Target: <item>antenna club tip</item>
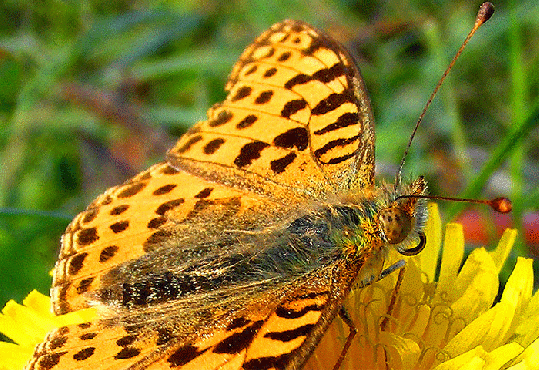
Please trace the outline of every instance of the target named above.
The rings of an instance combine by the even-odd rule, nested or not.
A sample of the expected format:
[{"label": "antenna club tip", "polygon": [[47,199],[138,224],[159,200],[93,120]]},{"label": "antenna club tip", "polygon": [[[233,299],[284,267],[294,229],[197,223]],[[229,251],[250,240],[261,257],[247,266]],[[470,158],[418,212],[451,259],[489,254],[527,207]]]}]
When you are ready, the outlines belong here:
[{"label": "antenna club tip", "polygon": [[480,6],[476,19],[476,23],[480,24],[484,23],[490,19],[493,14],[495,9],[493,4],[489,2],[485,2]]},{"label": "antenna club tip", "polygon": [[490,201],[489,203],[492,208],[496,211],[502,213],[507,213],[511,211],[512,209],[512,205],[511,201],[507,198],[502,197],[500,198],[496,198]]}]

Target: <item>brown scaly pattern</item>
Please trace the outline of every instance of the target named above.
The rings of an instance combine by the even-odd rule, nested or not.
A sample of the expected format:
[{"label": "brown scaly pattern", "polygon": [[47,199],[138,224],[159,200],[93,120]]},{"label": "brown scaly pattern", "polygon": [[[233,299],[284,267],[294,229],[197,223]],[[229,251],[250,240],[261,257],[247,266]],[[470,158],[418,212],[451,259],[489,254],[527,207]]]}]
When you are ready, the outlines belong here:
[{"label": "brown scaly pattern", "polygon": [[[416,200],[396,201],[392,190],[374,189],[374,129],[369,100],[358,70],[349,54],[332,39],[301,21],[284,21],[271,27],[248,46],[233,69],[226,86],[228,98],[208,111],[208,120],[197,124],[169,151],[166,162],[157,164],[120,186],[109,189],[73,220],[64,234],[51,292],[55,314],[61,314],[92,306],[98,309],[99,319],[94,322],[60,328],[50,333],[36,351],[26,369],[301,369],[339,310],[354,281],[373,271],[381,271],[387,241],[383,224],[375,213],[382,209],[394,209],[415,226]],[[423,194],[427,186],[421,178],[399,193]],[[416,226],[407,238],[416,238],[422,225]],[[357,227],[361,236],[360,242],[350,236]],[[308,256],[312,248],[322,253]]]}]

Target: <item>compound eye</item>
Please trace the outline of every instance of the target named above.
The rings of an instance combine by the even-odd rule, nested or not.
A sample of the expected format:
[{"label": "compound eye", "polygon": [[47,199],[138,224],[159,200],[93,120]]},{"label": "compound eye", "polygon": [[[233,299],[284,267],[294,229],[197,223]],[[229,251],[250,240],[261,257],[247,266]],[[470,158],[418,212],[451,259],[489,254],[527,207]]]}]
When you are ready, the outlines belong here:
[{"label": "compound eye", "polygon": [[387,239],[390,244],[397,244],[403,241],[408,236],[411,231],[412,227],[412,218],[405,212],[398,208],[393,207],[385,209],[380,212],[380,219],[385,235]]},{"label": "compound eye", "polygon": [[423,250],[426,244],[426,235],[422,232],[418,232],[418,233],[420,240],[418,245],[414,247],[402,250],[398,250],[402,255],[409,256],[417,255],[419,253]]}]

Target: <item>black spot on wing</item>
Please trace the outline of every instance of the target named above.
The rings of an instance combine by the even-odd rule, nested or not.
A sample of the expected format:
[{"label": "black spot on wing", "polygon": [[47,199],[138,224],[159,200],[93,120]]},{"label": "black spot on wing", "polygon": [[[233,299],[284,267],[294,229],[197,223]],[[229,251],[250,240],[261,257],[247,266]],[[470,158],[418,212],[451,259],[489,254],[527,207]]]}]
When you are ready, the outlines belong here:
[{"label": "black spot on wing", "polygon": [[83,245],[88,245],[93,243],[98,240],[99,240],[99,237],[97,233],[97,229],[94,227],[90,228],[87,228],[79,230],[81,231],[77,234],[77,240],[78,244]]},{"label": "black spot on wing", "polygon": [[[69,338],[66,336],[59,336],[54,338],[49,342],[48,346],[50,350],[55,350],[63,347]],[[81,340],[85,340],[84,335],[80,337]],[[94,333],[87,333],[90,334],[96,334]]]},{"label": "black spot on wing", "polygon": [[250,75],[250,74],[254,73],[257,69],[257,65],[252,65],[244,74],[244,76]]},{"label": "black spot on wing", "polygon": [[281,158],[276,160],[271,161],[270,166],[271,169],[274,173],[279,174],[285,171],[286,167],[292,163],[295,159],[297,157],[297,153],[288,153],[288,154]]},{"label": "black spot on wing", "polygon": [[172,232],[165,230],[160,229],[147,238],[147,239],[143,244],[143,249],[146,253],[147,252],[151,251],[155,246],[160,244],[171,238],[172,234]]},{"label": "black spot on wing", "polygon": [[313,54],[318,50],[323,47],[324,47],[323,42],[320,38],[313,38],[311,44],[307,48],[302,50],[302,54],[309,56]]},{"label": "black spot on wing", "polygon": [[329,132],[356,124],[359,122],[359,117],[358,113],[352,113],[348,112],[343,114],[334,122],[328,125],[321,129],[315,131],[314,134],[318,135],[322,135]]},{"label": "black spot on wing", "polygon": [[281,369],[285,369],[291,358],[294,353],[285,353],[278,356],[270,356],[255,358],[251,359],[243,364],[243,370],[258,370]]},{"label": "black spot on wing", "polygon": [[228,331],[229,330],[233,330],[242,327],[247,326],[247,325],[252,322],[244,317],[239,317],[235,319],[227,326]]},{"label": "black spot on wing", "polygon": [[147,228],[152,229],[156,229],[163,225],[167,222],[167,218],[163,217],[155,217],[148,222],[147,227]]},{"label": "black spot on wing", "polygon": [[103,249],[100,254],[99,261],[102,262],[106,262],[116,254],[118,250],[118,246],[114,245],[112,245]]},{"label": "black spot on wing", "polygon": [[147,171],[143,173],[138,176],[138,180],[140,181],[144,181],[149,179],[152,178],[152,174],[148,171]]},{"label": "black spot on wing", "polygon": [[302,73],[297,75],[293,77],[285,83],[285,88],[288,89],[292,89],[294,86],[304,84],[312,80],[312,77],[308,75]]},{"label": "black spot on wing", "polygon": [[258,117],[252,114],[248,115],[239,122],[236,126],[239,129],[243,129],[251,126],[257,121]]},{"label": "black spot on wing", "polygon": [[214,188],[207,187],[209,188],[205,188],[195,195],[194,197],[197,198],[201,199],[206,198],[209,196],[214,189]]},{"label": "black spot on wing", "polygon": [[313,305],[309,305],[304,307],[300,310],[298,311],[287,309],[286,308],[281,306],[277,308],[275,312],[276,316],[287,319],[296,319],[301,317],[312,311],[320,311],[324,308],[322,306],[314,304]]},{"label": "black spot on wing", "polygon": [[125,231],[129,226],[129,221],[125,220],[124,221],[120,221],[113,224],[109,225],[109,228],[115,233],[119,233]]},{"label": "black spot on wing", "polygon": [[[196,143],[202,140],[202,136],[200,135],[196,135],[192,137],[187,141],[187,142],[180,147],[177,151],[178,154],[182,154],[186,152]],[[173,173],[177,173],[177,170],[176,172]]]},{"label": "black spot on wing", "polygon": [[116,359],[127,359],[132,358],[138,356],[141,352],[140,350],[136,348],[124,347],[113,357]]},{"label": "black spot on wing", "polygon": [[[90,340],[95,338],[98,334],[96,333],[85,333],[80,336],[79,339],[84,340]],[[63,337],[66,338],[67,340],[67,337]]]},{"label": "black spot on wing", "polygon": [[78,286],[77,286],[76,290],[78,294],[82,294],[88,291],[88,289],[93,281],[95,279],[92,277],[88,278],[87,278],[80,281]]},{"label": "black spot on wing", "polygon": [[133,196],[140,192],[141,190],[145,188],[146,184],[147,183],[138,183],[129,186],[122,190],[117,196],[119,198],[128,198]]},{"label": "black spot on wing", "polygon": [[255,100],[255,104],[264,104],[270,101],[271,97],[272,97],[274,92],[271,90],[266,90],[268,91],[263,91]]},{"label": "black spot on wing", "polygon": [[[126,211],[129,207],[129,205],[121,205],[113,208],[109,213],[111,215],[119,215]],[[155,192],[154,193],[155,195]]]},{"label": "black spot on wing", "polygon": [[65,284],[64,286],[59,287],[60,289],[58,296],[59,297],[58,302],[58,311],[62,314],[66,313],[70,311],[71,311],[70,304],[66,301],[67,295],[67,290],[73,285],[69,284]]},{"label": "black spot on wing", "polygon": [[88,253],[84,252],[76,255],[71,259],[69,263],[69,267],[68,271],[70,275],[74,275],[78,273],[83,266],[84,265],[84,261],[88,255]]},{"label": "black spot on wing", "polygon": [[319,81],[323,83],[327,83],[335,79],[344,75],[345,71],[344,66],[340,63],[335,63],[332,67],[320,69],[312,75],[300,74],[293,77],[285,83],[285,89],[291,89],[295,86],[307,83],[310,81],[315,80]]},{"label": "black spot on wing", "polygon": [[344,75],[345,71],[343,64],[339,62],[330,67],[322,69],[318,71],[313,74],[313,79],[318,80],[324,83],[327,83],[335,79]]},{"label": "black spot on wing", "polygon": [[274,145],[281,148],[285,148],[290,149],[296,147],[299,151],[303,151],[308,147],[309,143],[309,134],[306,128],[302,127],[298,127],[289,130],[277,136],[273,141]]},{"label": "black spot on wing", "polygon": [[184,199],[180,198],[178,199],[174,199],[166,202],[160,205],[155,211],[155,213],[162,216],[168,211],[184,203]]},{"label": "black spot on wing", "polygon": [[338,157],[331,158],[329,161],[325,162],[327,164],[337,164],[347,160],[355,156],[356,154],[355,150],[354,152]]},{"label": "black spot on wing", "polygon": [[254,141],[243,146],[240,151],[240,154],[235,158],[234,163],[237,167],[242,168],[246,166],[251,164],[256,159],[260,158],[262,150],[268,147],[270,145],[260,141]]},{"label": "black spot on wing", "polygon": [[233,354],[238,353],[249,346],[252,342],[258,331],[265,322],[261,320],[250,325],[240,332],[233,334],[216,345],[213,350],[214,353],[222,353]]},{"label": "black spot on wing", "polygon": [[85,360],[93,355],[95,351],[95,347],[87,347],[82,349],[73,355],[73,359],[79,361]]},{"label": "black spot on wing", "polygon": [[334,110],[338,108],[342,105],[346,103],[353,103],[354,101],[353,96],[349,92],[345,91],[345,92],[339,94],[337,93],[333,93],[321,101],[312,109],[311,113],[314,115],[319,115],[327,113]]},{"label": "black spot on wing", "polygon": [[212,140],[205,145],[203,149],[204,153],[210,155],[210,154],[214,154],[221,146],[225,141],[223,138],[217,138],[213,140]]},{"label": "black spot on wing", "polygon": [[217,127],[227,123],[228,122],[233,118],[233,114],[229,111],[225,110],[219,112],[216,118],[209,121],[209,123],[208,123],[210,127]]},{"label": "black spot on wing", "polygon": [[231,98],[232,103],[233,102],[243,99],[247,97],[251,94],[252,90],[252,88],[248,86],[243,86],[237,90],[235,95]]},{"label": "black spot on wing", "polygon": [[[314,154],[316,158],[320,159],[320,157],[336,147],[342,147],[350,144],[360,139],[360,135],[357,135],[350,138],[343,138],[334,140],[329,142],[319,149],[315,150]],[[355,155],[355,151],[353,152],[339,157],[335,157],[324,163],[329,164],[336,164],[341,162],[354,156]]]},{"label": "black spot on wing", "polygon": [[87,210],[83,218],[82,222],[84,223],[88,223],[95,219],[96,216],[97,218],[98,210],[99,209],[90,209],[88,210]]},{"label": "black spot on wing", "polygon": [[298,99],[296,100],[292,100],[287,102],[283,108],[281,112],[281,116],[286,118],[290,118],[292,115],[305,108],[308,104],[306,100],[302,99]]},{"label": "black spot on wing", "polygon": [[172,175],[176,174],[180,172],[181,171],[169,165],[167,165],[161,169],[160,172],[163,174],[168,175]]},{"label": "black spot on wing", "polygon": [[63,352],[58,352],[50,354],[46,354],[40,358],[39,363],[40,367],[44,369],[51,369],[56,365],[58,364],[62,356],[66,354],[68,352],[66,351],[61,351]]},{"label": "black spot on wing", "polygon": [[112,198],[110,195],[107,195],[100,203],[100,205],[107,205],[111,203],[113,199]]},{"label": "black spot on wing", "polygon": [[277,59],[280,63],[281,62],[288,60],[291,56],[291,52],[289,51],[285,51],[287,52],[283,52]]},{"label": "black spot on wing", "polygon": [[269,332],[264,335],[264,337],[283,342],[288,342],[297,338],[306,336],[310,333],[314,326],[314,324],[307,324],[293,329],[287,330],[280,332]]},{"label": "black spot on wing", "polygon": [[137,338],[135,335],[126,335],[126,336],[119,338],[116,342],[117,345],[123,347],[125,347],[133,343]]},{"label": "black spot on wing", "polygon": [[157,196],[167,194],[175,188],[177,187],[177,184],[169,184],[167,185],[161,186],[161,187],[155,190],[154,191],[152,194]]},{"label": "black spot on wing", "polygon": [[173,353],[168,357],[167,362],[174,366],[180,367],[185,365],[204,353],[208,349],[201,350],[197,347],[189,345],[183,346],[179,348]]},{"label": "black spot on wing", "polygon": [[263,77],[268,78],[274,76],[276,74],[277,70],[275,67],[270,67],[272,68],[267,69],[264,74]]}]

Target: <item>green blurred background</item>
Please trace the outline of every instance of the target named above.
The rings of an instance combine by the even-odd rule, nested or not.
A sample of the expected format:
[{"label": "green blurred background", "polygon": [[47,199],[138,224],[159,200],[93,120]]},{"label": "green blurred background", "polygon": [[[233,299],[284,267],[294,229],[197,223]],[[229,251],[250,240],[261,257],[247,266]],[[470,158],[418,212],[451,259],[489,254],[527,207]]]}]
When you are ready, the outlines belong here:
[{"label": "green blurred background", "polygon": [[[480,1],[373,1],[368,4],[354,0],[312,1],[150,1],[73,1],[45,0],[37,2],[7,0],[0,3],[0,283],[0,306],[11,298],[21,301],[32,288],[47,294],[61,234],[71,219],[99,194],[162,159],[166,150],[190,125],[205,118],[206,109],[225,97],[223,86],[235,60],[254,37],[274,23],[285,18],[302,19],[327,32],[347,46],[359,64],[370,93],[377,122],[377,156],[379,176],[391,182],[415,122],[432,89],[473,24]],[[495,216],[488,208],[467,206],[462,216],[471,245],[495,245],[497,230],[510,225],[519,228],[519,240],[514,255],[538,255],[539,149],[538,115],[539,111],[539,5],[536,0],[495,2],[496,13],[471,41],[430,108],[403,171],[407,179],[424,173],[430,184],[431,194],[449,196],[492,197],[506,194],[514,201],[514,212],[508,217]],[[459,204],[440,203],[446,222],[462,211]]]}]

